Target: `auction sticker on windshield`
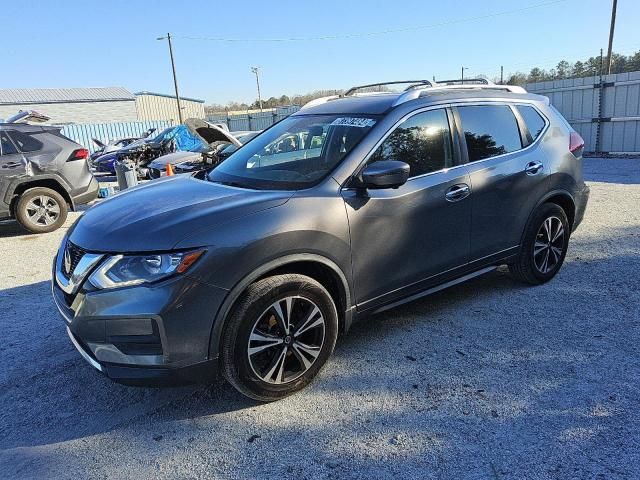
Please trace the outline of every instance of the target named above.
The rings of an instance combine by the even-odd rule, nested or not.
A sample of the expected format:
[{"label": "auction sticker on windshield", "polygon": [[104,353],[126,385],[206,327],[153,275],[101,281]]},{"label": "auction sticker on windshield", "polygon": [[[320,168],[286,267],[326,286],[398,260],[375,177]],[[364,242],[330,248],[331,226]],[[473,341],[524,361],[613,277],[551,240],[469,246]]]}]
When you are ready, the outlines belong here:
[{"label": "auction sticker on windshield", "polygon": [[334,120],[331,124],[333,126],[350,126],[362,128],[372,127],[376,122],[376,121],[370,118],[356,117],[341,117]]}]

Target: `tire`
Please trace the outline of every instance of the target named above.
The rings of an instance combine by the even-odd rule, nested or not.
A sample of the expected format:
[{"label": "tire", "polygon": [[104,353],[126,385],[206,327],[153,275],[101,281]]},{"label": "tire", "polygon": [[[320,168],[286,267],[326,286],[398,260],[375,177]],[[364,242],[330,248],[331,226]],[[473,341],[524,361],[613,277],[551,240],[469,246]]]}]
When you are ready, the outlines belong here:
[{"label": "tire", "polygon": [[24,192],[18,199],[15,210],[15,215],[17,220],[23,228],[32,233],[47,233],[56,230],[65,223],[68,212],[68,205],[65,199],[56,191],[45,187],[35,187]]},{"label": "tire", "polygon": [[[278,400],[299,391],[310,383],[332,354],[337,339],[338,319],[335,304],[326,289],[314,279],[299,274],[287,274],[265,278],[250,285],[241,297],[227,318],[222,335],[221,362],[223,376],[241,393],[255,400],[266,402]],[[287,333],[287,318],[291,320]]]},{"label": "tire", "polygon": [[[534,212],[526,227],[521,248],[516,261],[508,266],[512,275],[520,281],[534,285],[542,284],[552,279],[560,269],[566,255],[570,234],[570,228],[566,214],[560,206],[549,202],[538,207]],[[557,229],[562,226],[562,233]],[[551,232],[550,239],[547,231]]]}]

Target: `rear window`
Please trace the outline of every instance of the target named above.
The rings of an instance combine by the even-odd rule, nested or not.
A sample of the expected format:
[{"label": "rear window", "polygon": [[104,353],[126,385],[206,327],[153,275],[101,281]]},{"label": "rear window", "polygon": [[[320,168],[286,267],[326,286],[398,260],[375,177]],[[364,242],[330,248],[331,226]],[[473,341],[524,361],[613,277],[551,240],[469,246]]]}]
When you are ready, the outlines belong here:
[{"label": "rear window", "polygon": [[467,106],[457,107],[465,137],[470,162],[476,161],[516,151],[522,148],[520,133],[515,116],[508,105],[480,105],[478,106]]},{"label": "rear window", "polygon": [[17,146],[21,152],[26,153],[35,151],[39,150],[43,147],[42,143],[34,138],[30,135],[17,131],[11,131],[9,135]]},{"label": "rear window", "polygon": [[544,129],[545,125],[545,121],[542,116],[538,113],[536,109],[530,106],[518,105],[517,108],[519,112],[523,118],[532,137],[534,141],[541,133]]}]

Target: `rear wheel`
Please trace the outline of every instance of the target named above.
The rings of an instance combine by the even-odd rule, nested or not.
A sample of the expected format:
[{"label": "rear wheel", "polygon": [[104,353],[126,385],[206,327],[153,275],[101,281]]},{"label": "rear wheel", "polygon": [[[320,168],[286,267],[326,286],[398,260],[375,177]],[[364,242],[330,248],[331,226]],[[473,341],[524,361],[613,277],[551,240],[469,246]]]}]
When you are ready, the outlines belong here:
[{"label": "rear wheel", "polygon": [[563,263],[568,246],[570,230],[566,214],[560,206],[551,203],[541,205],[534,213],[526,228],[521,249],[517,259],[514,263],[509,265],[509,269],[514,277],[524,282],[532,284],[540,284],[548,281],[556,275]]},{"label": "rear wheel", "polygon": [[248,397],[262,401],[273,401],[289,395],[303,388],[310,383],[329,358],[335,346],[338,328],[337,312],[332,298],[323,286],[312,278],[295,274],[288,274],[266,278],[251,285],[234,308],[225,326],[222,341],[222,366],[224,376],[235,388]]},{"label": "rear wheel", "polygon": [[64,224],[66,220],[68,211],[68,206],[64,198],[57,191],[44,187],[36,187],[26,191],[20,196],[16,205],[15,216],[19,223],[28,231],[34,233],[46,233],[55,230]]}]

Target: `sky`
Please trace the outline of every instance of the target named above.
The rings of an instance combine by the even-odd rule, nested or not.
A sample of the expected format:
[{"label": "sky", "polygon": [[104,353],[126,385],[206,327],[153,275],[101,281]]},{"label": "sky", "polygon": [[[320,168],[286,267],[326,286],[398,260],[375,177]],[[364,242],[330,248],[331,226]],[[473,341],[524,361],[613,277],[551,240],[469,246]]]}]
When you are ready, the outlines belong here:
[{"label": "sky", "polygon": [[[501,64],[506,72],[529,71],[532,67],[553,68],[562,58],[570,61],[598,55],[601,48],[607,49],[611,0],[437,0],[335,0],[307,1],[301,0],[183,1],[92,0],[20,1],[0,0],[0,59],[0,88],[44,88],[122,86],[135,93],[143,90],[173,94],[173,84],[167,42],[155,39],[171,31],[181,96],[200,98],[208,103],[251,102],[257,97],[255,78],[249,67],[259,65],[262,97],[299,94],[319,89],[341,89],[354,85],[401,79],[459,78],[461,66],[467,67],[465,78],[476,75],[499,76]],[[640,49],[640,36],[637,25],[640,14],[640,0],[619,0],[613,51],[628,54]]]}]

